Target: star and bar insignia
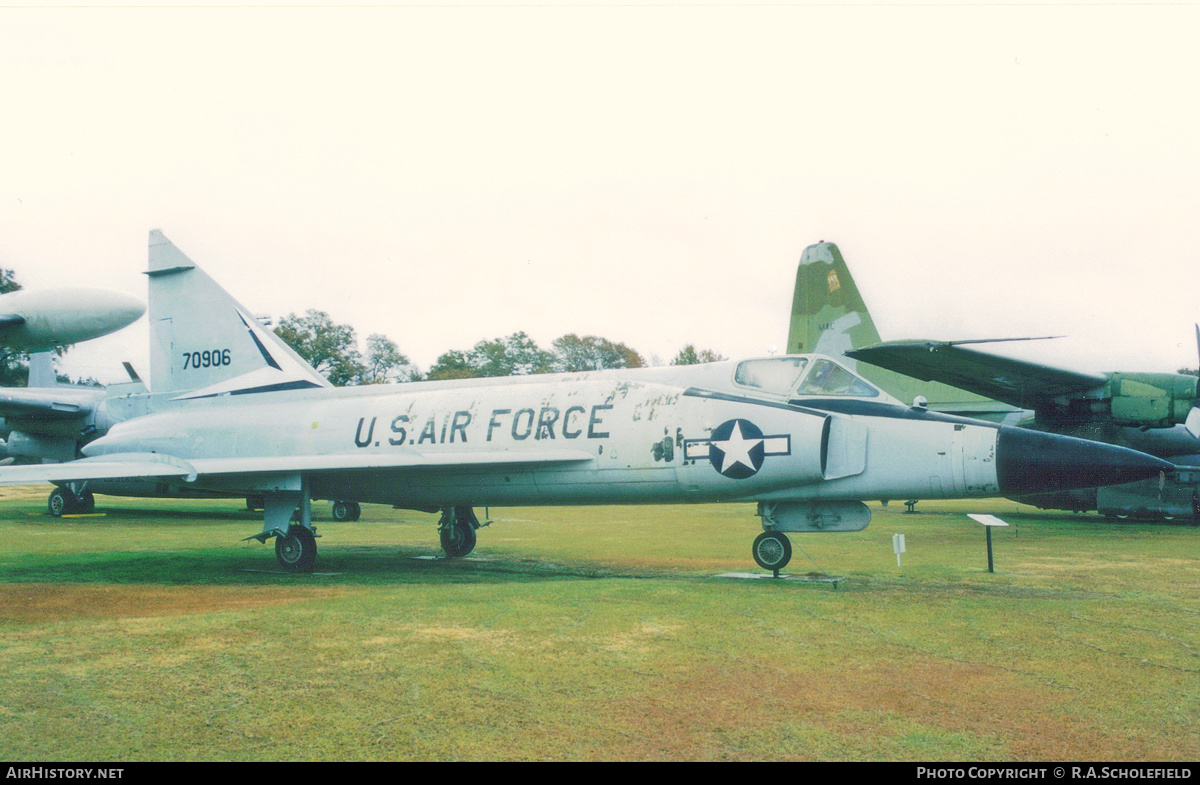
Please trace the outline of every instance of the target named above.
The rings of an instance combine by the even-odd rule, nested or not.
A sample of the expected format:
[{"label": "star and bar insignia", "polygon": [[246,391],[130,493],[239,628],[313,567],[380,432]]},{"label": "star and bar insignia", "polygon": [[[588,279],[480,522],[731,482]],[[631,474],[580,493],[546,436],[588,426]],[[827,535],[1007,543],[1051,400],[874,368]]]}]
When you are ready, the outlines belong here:
[{"label": "star and bar insignia", "polygon": [[758,472],[767,456],[790,454],[790,435],[766,435],[751,421],[743,419],[727,420],[715,428],[708,439],[686,439],[684,443],[684,459],[708,459],[716,470],[724,476],[734,479],[747,479]]}]

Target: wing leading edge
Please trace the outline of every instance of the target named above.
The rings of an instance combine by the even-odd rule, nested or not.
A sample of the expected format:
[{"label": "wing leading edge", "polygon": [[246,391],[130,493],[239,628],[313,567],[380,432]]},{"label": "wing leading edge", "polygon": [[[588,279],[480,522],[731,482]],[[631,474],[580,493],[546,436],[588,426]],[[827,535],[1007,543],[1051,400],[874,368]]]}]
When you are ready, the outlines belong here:
[{"label": "wing leading edge", "polygon": [[243,458],[215,458],[187,460],[157,453],[124,453],[93,457],[64,463],[6,467],[0,467],[0,484],[18,484],[44,482],[72,482],[88,480],[175,477],[191,483],[201,476],[251,475],[327,471],[360,471],[398,469],[447,469],[488,466],[563,464],[580,463],[595,460],[595,455],[579,450],[541,449],[482,452],[478,453],[398,451],[384,454],[361,454],[278,456]]}]

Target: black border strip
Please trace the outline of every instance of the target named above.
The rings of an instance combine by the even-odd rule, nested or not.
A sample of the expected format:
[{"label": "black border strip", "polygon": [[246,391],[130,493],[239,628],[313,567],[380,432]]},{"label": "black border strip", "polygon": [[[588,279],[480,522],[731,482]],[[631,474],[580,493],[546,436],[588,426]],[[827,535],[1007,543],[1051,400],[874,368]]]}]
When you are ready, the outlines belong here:
[{"label": "black border strip", "polygon": [[269,352],[265,346],[250,327],[243,315],[235,309],[235,311],[246,328],[249,334],[265,360],[269,366],[281,371],[282,368]]}]

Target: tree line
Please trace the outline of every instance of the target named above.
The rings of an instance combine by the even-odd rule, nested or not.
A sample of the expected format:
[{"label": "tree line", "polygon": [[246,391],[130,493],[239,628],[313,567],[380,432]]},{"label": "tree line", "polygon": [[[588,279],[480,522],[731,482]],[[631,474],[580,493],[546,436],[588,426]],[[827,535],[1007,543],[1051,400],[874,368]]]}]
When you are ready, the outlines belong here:
[{"label": "tree line", "polygon": [[[0,387],[25,386],[27,377],[28,355],[23,352],[16,352],[0,348]],[[14,271],[7,269],[0,269],[0,294],[21,290],[22,286],[16,281]]]},{"label": "tree line", "polygon": [[[471,349],[454,349],[441,354],[424,374],[400,350],[396,343],[384,335],[375,332],[367,337],[365,353],[360,351],[354,327],[334,321],[326,312],[310,309],[302,315],[291,314],[281,319],[274,331],[279,337],[333,384],[337,386],[535,374],[643,367],[647,364],[641,354],[623,343],[617,343],[598,336],[581,336],[571,333],[554,340],[549,349],[543,349],[522,330],[505,337],[479,341]],[[727,358],[713,351],[687,345],[671,361],[671,365],[687,365],[719,361]]]}]

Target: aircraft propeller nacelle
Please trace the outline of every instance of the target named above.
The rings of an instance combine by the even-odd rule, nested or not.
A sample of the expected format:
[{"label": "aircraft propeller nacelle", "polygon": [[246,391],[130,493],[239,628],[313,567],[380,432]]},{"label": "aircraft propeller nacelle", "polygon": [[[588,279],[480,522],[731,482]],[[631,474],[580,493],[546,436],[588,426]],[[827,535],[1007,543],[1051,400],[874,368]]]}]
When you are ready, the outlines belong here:
[{"label": "aircraft propeller nacelle", "polygon": [[1106,389],[1110,396],[1110,412],[1113,419],[1118,425],[1152,428],[1163,428],[1186,423],[1197,395],[1198,377],[1178,374],[1130,373],[1113,373]]}]

